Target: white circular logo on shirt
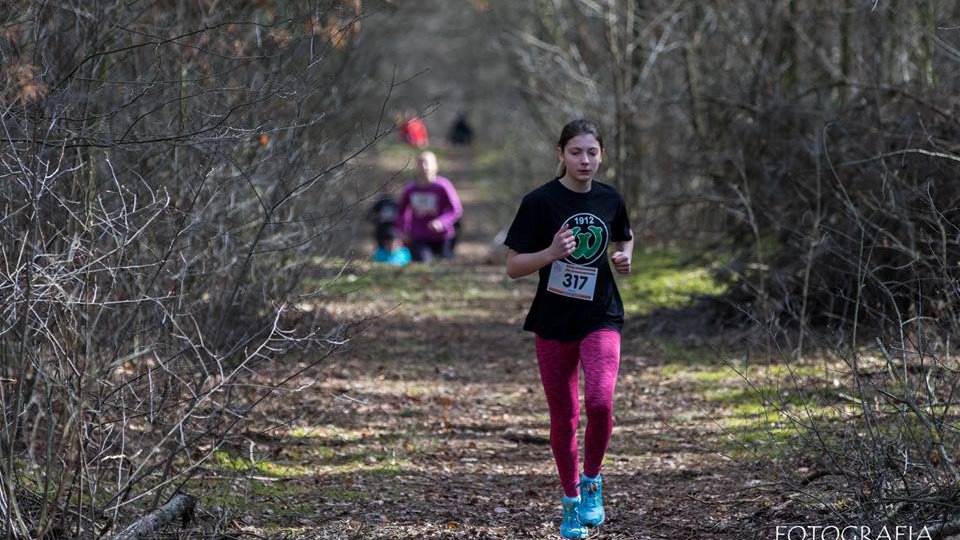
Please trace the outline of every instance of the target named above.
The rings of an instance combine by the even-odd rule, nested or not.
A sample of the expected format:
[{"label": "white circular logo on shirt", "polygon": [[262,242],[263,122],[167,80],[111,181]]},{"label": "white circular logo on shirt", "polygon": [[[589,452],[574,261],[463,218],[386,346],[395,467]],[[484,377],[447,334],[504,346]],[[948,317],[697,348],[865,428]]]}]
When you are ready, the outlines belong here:
[{"label": "white circular logo on shirt", "polygon": [[563,261],[573,264],[590,265],[606,253],[609,239],[609,234],[605,221],[590,213],[580,213],[567,218],[564,223],[568,225],[577,241],[576,249]]}]

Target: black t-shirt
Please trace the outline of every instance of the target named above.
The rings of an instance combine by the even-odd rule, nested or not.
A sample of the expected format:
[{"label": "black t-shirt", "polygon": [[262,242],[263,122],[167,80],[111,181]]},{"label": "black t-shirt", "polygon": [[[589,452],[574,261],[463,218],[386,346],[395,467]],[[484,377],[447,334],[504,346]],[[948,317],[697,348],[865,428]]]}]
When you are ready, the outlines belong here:
[{"label": "black t-shirt", "polygon": [[543,250],[551,245],[554,235],[567,222],[578,240],[576,250],[568,257],[540,269],[538,289],[523,328],[547,339],[575,341],[595,330],[603,328],[621,329],[624,321],[623,304],[613,277],[607,253],[609,243],[631,240],[630,225],[624,201],[613,187],[593,180],[590,192],[579,193],[564,187],[558,178],[534,190],[524,197],[504,242],[507,247],[519,253],[531,253]]}]

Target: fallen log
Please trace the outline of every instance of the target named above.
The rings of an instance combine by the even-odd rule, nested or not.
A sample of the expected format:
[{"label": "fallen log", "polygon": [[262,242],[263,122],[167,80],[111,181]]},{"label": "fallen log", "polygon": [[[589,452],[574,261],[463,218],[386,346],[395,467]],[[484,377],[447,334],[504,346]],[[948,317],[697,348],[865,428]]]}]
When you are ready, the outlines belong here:
[{"label": "fallen log", "polygon": [[522,443],[547,445],[550,442],[549,437],[541,433],[535,432],[530,432],[507,429],[502,436],[503,439],[513,442]]},{"label": "fallen log", "polygon": [[182,517],[185,526],[192,518],[196,503],[196,498],[183,493],[177,493],[162,507],[136,521],[110,540],[139,540],[147,537],[178,518]]}]

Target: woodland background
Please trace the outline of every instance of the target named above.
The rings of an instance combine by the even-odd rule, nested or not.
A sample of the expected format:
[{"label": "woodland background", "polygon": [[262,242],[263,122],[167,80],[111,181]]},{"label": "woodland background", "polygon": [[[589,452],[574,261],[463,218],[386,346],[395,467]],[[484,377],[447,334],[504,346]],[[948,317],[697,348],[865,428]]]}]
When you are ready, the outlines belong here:
[{"label": "woodland background", "polygon": [[[323,381],[326,367],[384,337],[375,330],[391,315],[353,317],[343,311],[343,280],[413,295],[429,279],[455,279],[457,271],[419,269],[400,277],[363,265],[369,232],[364,216],[372,200],[409,176],[412,153],[396,146],[396,114],[411,108],[424,118],[438,147],[456,114],[466,112],[477,134],[473,151],[441,153],[441,168],[482,177],[484,201],[463,219],[477,245],[485,246],[511,219],[520,195],[551,177],[559,128],[572,117],[592,117],[604,128],[607,155],[602,175],[626,196],[639,242],[638,268],[669,252],[675,268],[700,268],[711,292],[660,305],[628,283],[624,295],[641,303],[631,330],[716,360],[753,390],[764,432],[777,434],[774,454],[737,459],[770,472],[777,493],[798,506],[791,519],[804,522],[810,508],[842,523],[924,525],[941,537],[960,530],[955,393],[958,371],[953,335],[959,322],[960,218],[958,172],[960,5],[944,0],[527,0],[317,0],[293,2],[11,0],[0,6],[0,527],[5,538],[113,537],[154,509],[203,508],[195,534],[242,534],[244,502],[205,504],[202,480],[213,467],[251,473],[232,459],[244,453],[244,436],[306,376]],[[754,385],[743,362],[777,367],[777,385]],[[488,267],[488,281],[500,262],[477,256],[460,264]],[[462,521],[448,521],[437,534],[468,534]],[[754,514],[755,526],[787,519]],[[715,534],[748,535],[743,523]],[[357,537],[374,534],[359,517]],[[521,536],[479,528],[469,534]],[[342,404],[319,401],[316,410],[337,409]]]}]

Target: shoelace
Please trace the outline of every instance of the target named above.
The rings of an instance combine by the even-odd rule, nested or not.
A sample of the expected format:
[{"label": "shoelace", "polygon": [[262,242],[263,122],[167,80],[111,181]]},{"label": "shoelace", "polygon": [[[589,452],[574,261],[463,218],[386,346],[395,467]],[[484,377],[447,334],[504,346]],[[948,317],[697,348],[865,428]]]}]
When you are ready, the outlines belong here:
[{"label": "shoelace", "polygon": [[[581,488],[581,496],[588,498],[591,504],[595,504],[599,503],[599,482],[581,482],[579,487]],[[585,483],[589,485],[585,490],[583,489]]]}]

